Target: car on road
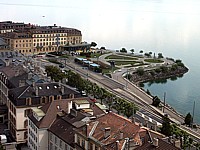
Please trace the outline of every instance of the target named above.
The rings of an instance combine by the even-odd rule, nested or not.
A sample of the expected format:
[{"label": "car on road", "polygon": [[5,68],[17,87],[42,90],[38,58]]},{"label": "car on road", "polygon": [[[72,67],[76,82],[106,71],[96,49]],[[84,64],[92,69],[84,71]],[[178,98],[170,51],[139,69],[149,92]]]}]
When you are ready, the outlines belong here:
[{"label": "car on road", "polygon": [[64,68],[64,65],[62,64],[59,65],[60,68]]},{"label": "car on road", "polygon": [[120,69],[116,71],[121,72],[123,71]]}]

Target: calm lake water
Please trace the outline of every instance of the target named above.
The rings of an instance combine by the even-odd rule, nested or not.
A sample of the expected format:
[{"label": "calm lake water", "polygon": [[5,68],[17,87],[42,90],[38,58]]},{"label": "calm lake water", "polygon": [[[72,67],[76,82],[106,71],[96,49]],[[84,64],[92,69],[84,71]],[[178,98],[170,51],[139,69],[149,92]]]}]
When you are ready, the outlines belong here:
[{"label": "calm lake water", "polygon": [[165,91],[167,103],[174,107],[177,111],[185,115],[189,112],[192,112],[193,102],[196,102],[195,116],[194,120],[200,124],[200,55],[199,51],[200,47],[200,0],[194,0],[139,0],[90,0],[84,1],[80,0],[72,1],[66,0],[50,1],[44,0],[42,1],[38,0],[32,1],[18,0],[17,2],[14,0],[1,0],[0,6],[1,14],[0,21],[11,20],[17,22],[22,22],[43,25],[51,25],[55,24],[68,27],[73,27],[81,30],[83,35],[83,41],[91,42],[96,41],[98,47],[104,46],[107,48],[114,50],[120,49],[124,47],[128,50],[134,48],[136,53],[140,51],[157,53],[161,52],[166,57],[171,57],[177,59],[181,59],[189,69],[189,72],[182,77],[174,81],[169,80],[165,83],[153,84],[146,83],[144,88],[149,89],[152,94],[157,95],[162,99]]}]

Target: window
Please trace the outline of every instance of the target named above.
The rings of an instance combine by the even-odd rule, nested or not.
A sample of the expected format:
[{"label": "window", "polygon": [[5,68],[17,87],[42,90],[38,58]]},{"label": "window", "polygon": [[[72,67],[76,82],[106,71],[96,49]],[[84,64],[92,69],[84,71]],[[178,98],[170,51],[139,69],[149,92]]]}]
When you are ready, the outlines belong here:
[{"label": "window", "polygon": [[28,117],[27,116],[31,111],[31,109],[26,109],[24,112],[24,117]]},{"label": "window", "polygon": [[82,139],[82,146],[84,149],[85,145],[85,141],[86,140]]},{"label": "window", "polygon": [[55,135],[55,144],[58,145],[58,139]]},{"label": "window", "polygon": [[27,131],[25,131],[24,134],[24,138],[25,140],[28,136],[27,135]]},{"label": "window", "polygon": [[51,132],[49,135],[50,140],[52,141],[53,140],[53,136]]},{"label": "window", "polygon": [[28,125],[28,121],[27,118],[24,122],[24,127],[25,129]]},{"label": "window", "polygon": [[62,98],[62,96],[58,95],[57,96],[57,100],[63,99]]},{"label": "window", "polygon": [[31,105],[31,98],[26,98],[26,105]]},{"label": "window", "polygon": [[77,144],[80,145],[80,137],[77,137]]},{"label": "window", "polygon": [[90,150],[93,150],[93,143],[90,143]]},{"label": "window", "polygon": [[61,139],[60,141],[60,148],[62,148],[62,143],[63,143]]},{"label": "window", "polygon": [[95,150],[98,150],[98,148],[95,144]]},{"label": "window", "polygon": [[52,143],[50,141],[50,150],[53,150],[54,148]]},{"label": "window", "polygon": [[46,98],[44,97],[41,98],[41,103],[44,104],[42,103],[46,103]]}]

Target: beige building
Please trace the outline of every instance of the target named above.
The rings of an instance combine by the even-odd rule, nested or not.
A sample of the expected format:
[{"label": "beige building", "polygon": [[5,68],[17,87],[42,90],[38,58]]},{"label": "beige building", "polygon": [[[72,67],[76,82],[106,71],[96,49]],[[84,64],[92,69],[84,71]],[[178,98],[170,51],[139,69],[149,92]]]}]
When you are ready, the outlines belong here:
[{"label": "beige building", "polygon": [[22,23],[18,25],[15,24],[17,23],[8,22],[10,23],[0,22],[0,37],[2,37],[9,46],[12,49],[16,50],[21,53],[25,55],[31,55],[41,53],[46,53],[50,52],[57,51],[61,48],[59,46],[80,44],[82,41],[82,36],[81,31],[80,31],[76,29],[57,26],[56,25],[52,26],[36,26],[28,24],[24,24]]}]

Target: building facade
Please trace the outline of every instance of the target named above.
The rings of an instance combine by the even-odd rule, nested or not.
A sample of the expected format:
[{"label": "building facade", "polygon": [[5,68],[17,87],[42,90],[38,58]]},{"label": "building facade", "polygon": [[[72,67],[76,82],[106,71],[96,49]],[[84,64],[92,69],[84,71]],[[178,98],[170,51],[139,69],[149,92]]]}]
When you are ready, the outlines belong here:
[{"label": "building facade", "polygon": [[35,25],[19,23],[19,24],[11,22],[0,22],[0,29],[1,33],[0,35],[10,47],[12,49],[16,50],[21,53],[25,55],[31,55],[41,53],[46,53],[50,52],[57,51],[59,50],[61,46],[68,45],[73,44],[71,45],[80,44],[82,41],[82,36],[81,31],[80,31],[76,29],[57,26],[56,25],[52,26],[35,26]]}]

